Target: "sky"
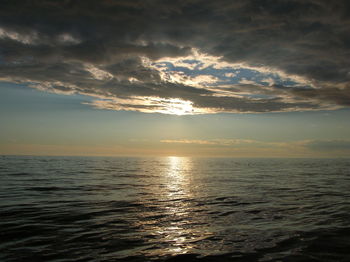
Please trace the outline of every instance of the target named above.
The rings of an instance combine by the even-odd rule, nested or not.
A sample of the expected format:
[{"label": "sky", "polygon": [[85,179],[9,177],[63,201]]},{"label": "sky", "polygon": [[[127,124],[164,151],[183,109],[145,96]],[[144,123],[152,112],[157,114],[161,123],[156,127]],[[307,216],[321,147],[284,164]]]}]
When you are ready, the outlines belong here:
[{"label": "sky", "polygon": [[0,15],[0,155],[86,155],[109,156],[192,156],[215,157],[350,157],[350,3],[346,1],[298,0],[239,0],[235,1],[223,0],[212,1],[206,0],[101,0],[29,1],[12,0],[1,2]]}]

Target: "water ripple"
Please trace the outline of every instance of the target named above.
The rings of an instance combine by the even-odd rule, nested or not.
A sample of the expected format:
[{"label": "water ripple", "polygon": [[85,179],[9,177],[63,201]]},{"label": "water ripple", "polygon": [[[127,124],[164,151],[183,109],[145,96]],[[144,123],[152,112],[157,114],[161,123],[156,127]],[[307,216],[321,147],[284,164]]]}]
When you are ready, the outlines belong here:
[{"label": "water ripple", "polygon": [[350,245],[350,178],[349,162],[345,160],[265,159],[240,159],[144,158],[109,158],[1,157],[0,165],[0,261],[146,261],[151,260],[176,261],[350,261],[348,249]]}]

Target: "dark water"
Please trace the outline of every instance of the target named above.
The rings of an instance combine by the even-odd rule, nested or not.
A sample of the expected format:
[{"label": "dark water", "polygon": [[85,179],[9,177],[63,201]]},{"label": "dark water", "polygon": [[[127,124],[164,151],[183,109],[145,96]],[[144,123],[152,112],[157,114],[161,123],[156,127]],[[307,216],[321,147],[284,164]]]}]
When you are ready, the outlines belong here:
[{"label": "dark water", "polygon": [[350,261],[350,160],[253,159],[142,158],[12,157],[0,157],[0,261],[146,261],[153,260],[184,261]]}]

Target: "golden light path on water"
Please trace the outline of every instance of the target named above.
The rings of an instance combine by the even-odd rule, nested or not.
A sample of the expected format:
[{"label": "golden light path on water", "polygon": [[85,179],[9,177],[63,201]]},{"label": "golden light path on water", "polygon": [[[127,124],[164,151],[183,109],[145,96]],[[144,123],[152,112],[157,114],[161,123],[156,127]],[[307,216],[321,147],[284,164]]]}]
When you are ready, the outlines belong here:
[{"label": "golden light path on water", "polygon": [[164,159],[164,167],[161,174],[161,182],[162,186],[159,192],[159,197],[162,203],[165,217],[158,224],[153,230],[157,237],[162,242],[168,244],[157,251],[158,255],[172,255],[189,253],[195,251],[196,247],[196,242],[207,237],[212,234],[203,229],[202,225],[207,223],[206,218],[196,216],[195,212],[196,208],[192,200],[195,198],[194,194],[197,186],[193,182],[193,163],[191,158],[173,156]]},{"label": "golden light path on water", "polygon": [[197,181],[195,173],[198,168],[192,158],[171,156],[156,161],[157,166],[152,166],[153,170],[149,171],[154,175],[149,175],[146,179],[139,182],[144,186],[143,197],[139,200],[145,207],[135,222],[134,226],[140,229],[144,238],[147,243],[147,248],[140,247],[132,250],[147,256],[170,256],[189,253],[199,253],[204,254],[203,250],[211,250],[207,247],[202,246],[210,244],[205,240],[213,235],[212,224],[208,216],[204,215],[199,215],[203,208],[196,200],[198,195],[203,195],[201,182]]},{"label": "golden light path on water", "polygon": [[191,217],[190,211],[184,200],[191,198],[189,171],[191,171],[191,162],[189,158],[172,156],[168,158],[168,168],[164,174],[166,181],[167,189],[164,198],[170,204],[166,207],[169,213],[179,218],[171,222],[168,226],[163,228],[159,233],[161,234],[165,234],[171,245],[168,251],[171,253],[185,253],[193,247],[187,244],[186,245],[188,233],[192,229],[184,228],[189,221],[181,218],[187,218]]}]

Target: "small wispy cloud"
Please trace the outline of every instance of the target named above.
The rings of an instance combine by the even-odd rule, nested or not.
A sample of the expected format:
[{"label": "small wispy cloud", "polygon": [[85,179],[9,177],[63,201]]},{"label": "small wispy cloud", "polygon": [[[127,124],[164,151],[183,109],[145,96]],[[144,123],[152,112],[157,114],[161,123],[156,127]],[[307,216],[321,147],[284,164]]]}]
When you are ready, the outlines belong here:
[{"label": "small wispy cloud", "polygon": [[164,140],[160,140],[161,143],[185,144],[206,145],[227,146],[247,146],[252,147],[250,146],[259,147],[282,147],[288,144],[285,143],[273,142],[264,142],[255,140],[245,139],[211,139],[207,140],[189,139],[180,139],[174,140],[170,139],[166,139]]},{"label": "small wispy cloud", "polygon": [[196,140],[182,139],[176,140],[166,139],[164,140],[160,140],[161,143],[179,144],[190,144],[207,145],[216,145],[217,143],[213,141],[205,140]]},{"label": "small wispy cloud", "polygon": [[26,45],[30,44],[34,44],[36,43],[38,39],[38,35],[36,31],[31,31],[23,33],[17,32],[15,30],[7,29],[0,27],[0,39],[6,39],[13,40]]}]

